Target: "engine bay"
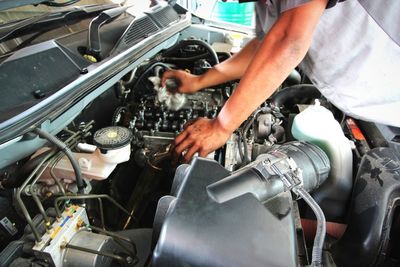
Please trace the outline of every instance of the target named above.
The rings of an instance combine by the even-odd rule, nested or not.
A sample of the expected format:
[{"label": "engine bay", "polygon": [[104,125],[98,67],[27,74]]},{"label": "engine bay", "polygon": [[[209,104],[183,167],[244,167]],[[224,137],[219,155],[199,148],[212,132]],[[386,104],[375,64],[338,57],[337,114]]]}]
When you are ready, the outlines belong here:
[{"label": "engine bay", "polygon": [[[183,31],[174,44],[145,59],[92,101],[56,134],[51,134],[44,129],[34,128],[22,138],[41,138],[44,145],[27,156],[1,169],[0,266],[319,266],[350,266],[398,266],[400,262],[399,216],[400,162],[398,139],[385,140],[375,125],[348,117],[326,100],[299,69],[294,70],[275,93],[268,99],[234,132],[225,145],[205,158],[196,157],[188,164],[174,165],[171,160],[171,144],[187,123],[202,117],[215,118],[240,81],[234,81],[187,95],[173,95],[159,85],[162,75],[167,69],[180,69],[196,75],[202,74],[216,64],[229,58],[231,54],[218,48],[229,33],[216,29],[212,38],[205,38],[210,28],[192,27]],[[178,81],[170,80],[170,87],[174,87]],[[335,234],[330,227],[339,229]]]}]

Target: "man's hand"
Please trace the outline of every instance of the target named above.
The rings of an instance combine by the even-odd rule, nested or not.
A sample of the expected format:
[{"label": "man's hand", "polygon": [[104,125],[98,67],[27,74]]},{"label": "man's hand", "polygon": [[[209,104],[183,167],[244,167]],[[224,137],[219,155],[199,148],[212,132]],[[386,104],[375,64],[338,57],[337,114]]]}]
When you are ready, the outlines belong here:
[{"label": "man's hand", "polygon": [[170,78],[174,78],[180,81],[180,86],[176,92],[171,92],[174,93],[182,93],[189,94],[194,93],[200,90],[199,84],[198,79],[199,81],[199,76],[193,75],[185,71],[179,70],[168,70],[163,74],[162,81],[162,86],[165,86],[166,80]]},{"label": "man's hand", "polygon": [[166,79],[174,78],[178,80],[180,85],[177,91],[171,93],[185,93],[189,94],[194,93],[202,89],[217,85],[229,81],[241,78],[247,68],[258,48],[261,42],[255,38],[247,43],[246,46],[237,53],[228,59],[216,65],[204,74],[200,75],[193,75],[181,70],[169,70],[165,72],[162,78],[162,86],[166,86]]},{"label": "man's hand", "polygon": [[163,78],[163,85],[168,77],[176,77],[182,84],[178,91],[185,93],[192,93],[202,88],[213,85],[236,78],[241,78],[239,85],[221,110],[217,118],[213,120],[199,119],[185,129],[175,140],[175,159],[184,151],[187,151],[183,159],[188,162],[197,151],[203,157],[223,145],[227,140],[232,132],[263,102],[267,99],[301,61],[309,48],[314,30],[329,0],[314,0],[295,8],[283,12],[261,43],[255,39],[248,44],[244,49],[235,56],[215,66],[204,75],[200,76],[191,75],[180,71],[166,72]]},{"label": "man's hand", "polygon": [[186,162],[190,161],[194,154],[198,152],[200,157],[204,157],[224,145],[228,139],[231,133],[223,128],[220,123],[218,119],[214,119],[198,118],[198,119],[185,125],[185,130],[181,134],[176,137],[173,148],[173,159],[176,163],[182,154],[182,152],[186,151],[183,157],[183,161]]}]

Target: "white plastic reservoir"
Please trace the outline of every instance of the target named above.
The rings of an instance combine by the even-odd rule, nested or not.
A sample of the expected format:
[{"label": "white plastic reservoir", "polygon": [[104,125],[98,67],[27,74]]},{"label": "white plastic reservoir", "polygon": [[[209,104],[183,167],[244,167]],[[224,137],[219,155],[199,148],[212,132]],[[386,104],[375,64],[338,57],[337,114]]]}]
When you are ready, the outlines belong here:
[{"label": "white plastic reservoir", "polygon": [[317,99],[316,104],[309,107],[302,112],[295,116],[291,131],[293,136],[300,141],[307,141],[316,145],[323,149],[330,159],[331,169],[328,179],[313,193],[314,198],[320,205],[324,212],[327,219],[334,219],[344,216],[346,204],[350,195],[352,186],[352,153],[350,141],[346,138],[340,125],[334,118],[333,113],[321,105]]}]

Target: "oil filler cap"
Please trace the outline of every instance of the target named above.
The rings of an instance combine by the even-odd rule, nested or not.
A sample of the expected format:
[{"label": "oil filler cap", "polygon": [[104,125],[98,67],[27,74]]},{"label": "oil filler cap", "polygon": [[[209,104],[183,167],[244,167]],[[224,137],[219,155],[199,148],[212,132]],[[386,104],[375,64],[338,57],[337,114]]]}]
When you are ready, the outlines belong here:
[{"label": "oil filler cap", "polygon": [[117,126],[113,126],[109,127],[103,128],[95,132],[93,139],[93,143],[103,152],[108,150],[112,150],[121,148],[129,144],[133,136],[131,132],[128,128]]}]

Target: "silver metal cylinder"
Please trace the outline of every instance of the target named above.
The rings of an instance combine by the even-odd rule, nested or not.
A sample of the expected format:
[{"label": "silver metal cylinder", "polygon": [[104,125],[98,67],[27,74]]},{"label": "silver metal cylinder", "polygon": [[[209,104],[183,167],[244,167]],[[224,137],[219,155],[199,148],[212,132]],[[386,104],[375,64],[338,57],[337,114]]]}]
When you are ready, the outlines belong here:
[{"label": "silver metal cylinder", "polygon": [[[63,259],[62,267],[79,267],[83,266],[102,267],[111,266],[112,262],[111,258],[103,256],[74,249],[66,248]],[[69,244],[90,249],[97,251],[112,253],[116,252],[116,245],[111,237],[86,231],[81,231],[75,235],[69,243]]]}]

